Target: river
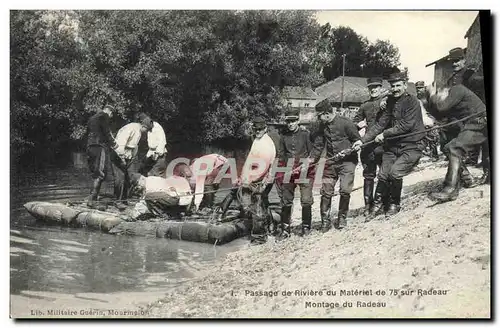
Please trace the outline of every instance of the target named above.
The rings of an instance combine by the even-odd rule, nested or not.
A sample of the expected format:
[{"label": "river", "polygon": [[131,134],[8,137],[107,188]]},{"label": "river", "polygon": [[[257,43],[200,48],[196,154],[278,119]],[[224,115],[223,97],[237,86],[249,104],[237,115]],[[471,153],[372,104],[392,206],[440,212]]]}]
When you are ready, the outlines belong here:
[{"label": "river", "polygon": [[[10,281],[11,295],[23,294],[27,291],[66,293],[108,293],[124,291],[155,291],[177,285],[195,277],[204,267],[213,263],[225,255],[247,244],[247,240],[243,238],[221,246],[215,246],[190,242],[141,237],[111,235],[95,231],[48,225],[35,220],[23,207],[24,202],[35,201],[62,202],[84,200],[90,190],[90,178],[86,168],[72,166],[65,169],[47,169],[42,172],[23,174],[11,180],[10,249]],[[102,188],[105,193],[112,193],[112,185],[108,180]],[[224,195],[218,194],[216,201],[220,201]]]}]

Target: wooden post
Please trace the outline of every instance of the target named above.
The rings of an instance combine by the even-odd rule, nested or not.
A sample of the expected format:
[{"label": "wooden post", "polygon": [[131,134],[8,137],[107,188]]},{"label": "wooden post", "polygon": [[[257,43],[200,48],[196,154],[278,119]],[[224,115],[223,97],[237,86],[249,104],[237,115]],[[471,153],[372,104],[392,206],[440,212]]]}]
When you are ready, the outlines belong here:
[{"label": "wooden post", "polygon": [[345,59],[346,55],[344,54],[342,55],[343,59],[343,65],[342,76],[341,93],[341,106],[339,107],[343,108],[344,92],[344,85],[345,67]]}]

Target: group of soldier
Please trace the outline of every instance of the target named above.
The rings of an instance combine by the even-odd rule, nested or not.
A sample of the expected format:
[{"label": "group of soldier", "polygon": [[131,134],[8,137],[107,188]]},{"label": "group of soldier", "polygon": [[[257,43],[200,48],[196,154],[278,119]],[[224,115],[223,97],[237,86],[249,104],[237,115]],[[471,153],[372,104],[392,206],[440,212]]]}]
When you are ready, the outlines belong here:
[{"label": "group of soldier", "polygon": [[[482,77],[475,71],[466,67],[463,48],[450,49],[448,60],[452,62],[454,72],[447,85],[438,88],[434,85],[426,87],[423,82],[416,83],[417,97],[408,93],[406,76],[399,72],[390,75],[388,79],[391,86],[390,93],[382,88],[382,78],[368,78],[367,85],[371,99],[362,104],[353,120],[338,115],[326,98],[315,106],[321,125],[312,138],[308,131],[298,126],[299,115],[296,109],[288,109],[285,118],[287,126],[275,143],[278,162],[283,167],[292,158],[294,167],[286,166],[292,172],[290,181],[283,181],[283,175],[273,172],[274,182],[281,197],[281,209],[279,236],[284,237],[290,236],[290,221],[295,189],[299,186],[302,211],[302,236],[310,233],[312,220],[311,216],[313,177],[320,172],[318,165],[322,152],[326,149],[326,160],[323,164],[320,206],[321,230],[328,231],[332,226],[339,230],[345,227],[359,151],[363,168],[365,209],[363,213],[367,222],[382,214],[389,217],[400,211],[403,180],[418,164],[426,145],[430,144],[432,159],[438,158],[437,142],[448,162],[448,169],[442,186],[428,195],[437,203],[456,200],[461,187],[469,188],[481,184],[490,183],[490,176],[487,119],[484,97],[484,85]],[[266,239],[264,228],[266,213],[251,212],[254,222],[251,240],[263,243]],[[466,158],[481,149],[482,157],[483,176],[478,179],[473,178],[466,166]],[[251,193],[257,203],[260,197],[265,205],[270,181],[262,175],[261,179],[252,181]],[[331,214],[331,204],[336,182],[340,183],[338,209],[332,225]],[[267,128],[262,117],[255,120],[256,140],[266,136]],[[268,157],[268,162],[272,163],[272,157]],[[269,163],[269,171],[274,170]],[[261,188],[256,187],[260,181]]]},{"label": "group of soldier", "polygon": [[[334,227],[340,230],[346,226],[356,166],[360,157],[363,168],[365,208],[363,214],[368,222],[382,213],[388,217],[400,212],[403,180],[417,165],[427,144],[431,149],[431,157],[438,158],[437,146],[438,140],[448,161],[448,170],[441,189],[429,194],[432,199],[441,202],[455,200],[461,186],[468,187],[489,182],[489,157],[486,114],[483,79],[476,72],[466,68],[463,49],[457,48],[450,51],[449,60],[453,62],[454,72],[446,87],[425,86],[423,82],[417,82],[417,97],[408,93],[406,76],[400,72],[392,73],[388,79],[392,90],[384,90],[381,77],[368,78],[367,85],[371,99],[362,104],[353,120],[338,114],[326,98],[315,106],[320,123],[319,130],[312,133],[300,126],[298,109],[288,108],[285,117],[286,127],[278,134],[271,132],[264,117],[256,117],[253,121],[253,142],[240,175],[231,191],[217,208],[223,216],[234,199],[238,199],[244,212],[251,220],[251,243],[265,243],[271,231],[282,239],[291,235],[291,219],[295,189],[300,188],[301,218],[301,236],[309,235],[312,226],[313,184],[321,175],[321,196],[320,203],[321,229],[324,233]],[[175,204],[187,205],[196,210],[213,207],[219,181],[215,181],[229,161],[223,155],[209,154],[197,160],[210,164],[201,177],[197,172],[196,161],[189,165],[182,165],[173,177],[146,172],[156,165],[165,168],[166,141],[163,129],[144,114],[139,115],[138,122],[127,124],[113,139],[108,126],[113,109],[109,106],[92,117],[89,123],[89,141],[88,145],[89,163],[94,180],[89,206],[93,205],[106,174],[105,165],[108,158],[124,177],[115,184],[115,194],[118,199],[126,199],[123,194],[131,184],[146,192],[148,188],[157,196],[159,191],[165,192],[164,206]],[[140,172],[129,172],[130,161],[134,159],[141,134],[147,132],[149,152],[143,160]],[[480,148],[482,153],[483,177],[474,181],[465,164],[465,158]],[[274,230],[269,230],[271,214],[268,197],[273,185],[277,189],[281,202],[280,220],[274,220]],[[332,201],[337,181],[339,185],[338,211],[332,223],[331,215]],[[176,195],[184,195],[185,201],[168,202],[169,192],[173,187]],[[254,170],[255,162],[264,163],[264,169]],[[158,203],[158,197],[148,205],[150,210]],[[445,128],[433,127],[435,121],[440,125],[447,124]]]}]

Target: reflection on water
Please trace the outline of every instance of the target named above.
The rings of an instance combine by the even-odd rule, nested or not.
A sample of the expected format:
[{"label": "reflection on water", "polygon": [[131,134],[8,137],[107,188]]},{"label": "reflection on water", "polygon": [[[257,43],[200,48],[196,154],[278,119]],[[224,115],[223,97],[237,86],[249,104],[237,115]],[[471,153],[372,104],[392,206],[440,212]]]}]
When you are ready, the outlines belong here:
[{"label": "reflection on water", "polygon": [[[24,175],[22,179],[14,179],[11,189],[11,229],[10,233],[11,293],[18,294],[24,291],[45,291],[70,293],[83,292],[146,291],[175,285],[192,278],[206,265],[247,243],[245,239],[237,240],[229,244],[215,247],[211,245],[155,238],[110,235],[94,231],[47,225],[37,221],[25,211],[22,205],[28,201],[65,202],[71,200],[82,200],[87,196],[90,189],[90,183],[87,171],[74,169],[63,171],[50,171],[34,176]],[[103,192],[111,193],[113,187],[108,183]],[[225,195],[218,195],[218,201]]]}]

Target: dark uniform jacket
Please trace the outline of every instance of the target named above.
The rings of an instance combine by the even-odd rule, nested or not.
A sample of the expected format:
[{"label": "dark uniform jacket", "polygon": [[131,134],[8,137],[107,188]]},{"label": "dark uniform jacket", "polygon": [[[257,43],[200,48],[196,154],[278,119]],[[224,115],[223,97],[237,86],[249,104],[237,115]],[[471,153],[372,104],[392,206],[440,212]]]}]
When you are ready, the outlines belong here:
[{"label": "dark uniform jacket", "polygon": [[357,113],[353,119],[353,122],[356,124],[366,119],[367,127],[368,129],[373,126],[374,126],[378,119],[380,118],[383,111],[380,107],[380,103],[383,98],[386,97],[386,93],[376,98],[371,99],[363,103],[360,107]]},{"label": "dark uniform jacket", "polygon": [[267,134],[272,140],[275,146],[275,148],[278,155],[279,153],[279,151],[281,139],[279,132],[275,129],[269,129]]},{"label": "dark uniform jacket", "polygon": [[95,114],[89,119],[87,127],[88,137],[87,146],[91,146],[96,145],[101,146],[114,147],[116,144],[110,130],[110,118],[106,113],[101,111]]},{"label": "dark uniform jacket", "polygon": [[[458,84],[450,88],[448,96],[444,101],[440,102],[441,101],[435,102],[436,110],[453,120],[458,120],[466,117],[472,114],[478,113],[485,110],[486,108],[484,104],[476,94],[463,85]],[[465,121],[464,125],[464,129],[482,129],[486,121],[486,112],[482,115],[479,115]]]},{"label": "dark uniform jacket", "polygon": [[[326,124],[321,124],[320,131],[314,142],[312,152],[310,156],[315,162],[318,161],[326,144],[326,157],[329,158],[346,149],[351,148],[353,143],[362,139],[355,124],[347,118],[337,115],[332,121]],[[357,164],[358,156],[357,152],[353,152],[353,153],[345,157],[343,161],[351,161]]]},{"label": "dark uniform jacket", "polygon": [[285,163],[291,158],[295,158],[295,164],[298,164],[301,158],[307,158],[312,150],[312,143],[310,139],[310,135],[309,131],[299,128],[295,131],[291,131],[287,129],[283,132],[280,138],[280,144],[278,152],[278,157],[280,161]]},{"label": "dark uniform jacket", "polygon": [[379,120],[365,135],[362,139],[363,143],[373,140],[379,134],[383,132],[384,138],[388,138],[409,133],[420,132],[419,134],[388,140],[386,144],[393,145],[400,145],[415,144],[420,141],[425,137],[425,127],[423,121],[420,105],[416,97],[405,92],[401,97],[397,98],[390,96],[387,101],[387,107]]},{"label": "dark uniform jacket", "polygon": [[483,103],[485,103],[484,78],[480,73],[473,69],[464,67],[464,68],[458,71],[453,73],[453,75],[449,78],[447,82],[447,86],[450,87],[461,84],[463,85],[473,92],[480,98]]}]

